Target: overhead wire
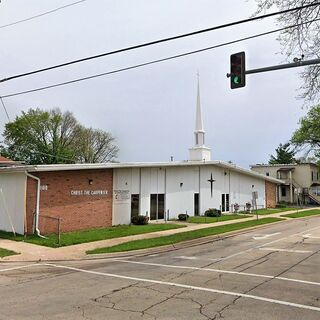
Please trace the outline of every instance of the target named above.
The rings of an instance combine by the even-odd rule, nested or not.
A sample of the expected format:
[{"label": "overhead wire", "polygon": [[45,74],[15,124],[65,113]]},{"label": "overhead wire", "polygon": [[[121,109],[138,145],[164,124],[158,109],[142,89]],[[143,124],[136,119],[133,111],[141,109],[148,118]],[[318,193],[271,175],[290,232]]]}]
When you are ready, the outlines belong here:
[{"label": "overhead wire", "polygon": [[33,150],[33,151],[31,152],[36,153],[48,156],[53,158],[65,160],[74,162],[75,164],[76,162],[76,160],[75,159],[67,158],[64,157],[51,154],[38,151]]},{"label": "overhead wire", "polygon": [[[90,79],[107,75],[120,72],[145,66],[190,55],[228,45],[247,40],[278,32],[301,25],[320,20],[319,18],[314,20],[270,31],[247,37],[202,49],[192,51],[177,55],[140,64],[91,76],[77,79],[44,87],[39,88],[8,95],[0,96],[0,99],[8,120],[10,120],[7,110],[2,99],[14,96],[24,94],[56,87]],[[155,41],[145,44],[122,49],[115,51],[81,59],[55,66],[34,71],[26,74],[18,75],[0,80],[2,82],[16,78],[36,73],[42,72],[56,68],[100,57],[134,49],[145,46],[172,40],[214,30],[233,25],[252,21],[296,10],[299,10],[308,7],[318,5],[318,3],[307,5],[275,13],[268,14],[266,15],[243,20],[207,29],[201,30],[191,33],[178,36]],[[85,1],[87,0],[81,0],[65,6],[54,9],[45,13],[9,24],[8,25],[0,26],[2,28],[15,24],[33,19],[59,10]],[[41,154],[56,158],[75,162],[76,160],[59,156],[38,151],[32,151],[35,153]]]},{"label": "overhead wire", "polygon": [[9,27],[15,25],[41,17],[58,11],[66,8],[72,6],[76,5],[83,2],[88,1],[86,0],[81,0],[74,2],[48,11],[44,12],[40,14],[36,15],[20,20],[10,23],[4,25],[0,25],[0,29]]},{"label": "overhead wire", "polygon": [[75,60],[70,61],[63,63],[51,66],[20,74],[15,75],[0,79],[0,83],[19,78],[31,75],[38,73],[47,71],[75,64],[90,60],[95,59],[128,51],[158,44],[175,40],[192,36],[208,32],[233,26],[250,22],[267,18],[272,17],[278,15],[300,10],[310,7],[316,6],[320,4],[320,2],[316,2],[302,6],[275,12],[253,17],[224,24],[212,27],[191,32],[174,36],[156,40],[140,44],[111,51]]},{"label": "overhead wire", "polygon": [[0,97],[1,103],[6,115],[9,122],[11,121],[7,110],[3,100],[1,96]]},{"label": "overhead wire", "polygon": [[26,94],[58,87],[75,83],[92,79],[112,74],[114,74],[134,69],[158,63],[175,59],[195,54],[225,46],[256,38],[275,33],[306,24],[314,22],[320,20],[320,19],[316,19],[285,27],[280,28],[250,36],[208,47],[175,55],[143,63],[142,63],[127,67],[93,75],[72,80],[41,87],[24,91],[3,95],[2,94],[2,98],[7,98]]}]

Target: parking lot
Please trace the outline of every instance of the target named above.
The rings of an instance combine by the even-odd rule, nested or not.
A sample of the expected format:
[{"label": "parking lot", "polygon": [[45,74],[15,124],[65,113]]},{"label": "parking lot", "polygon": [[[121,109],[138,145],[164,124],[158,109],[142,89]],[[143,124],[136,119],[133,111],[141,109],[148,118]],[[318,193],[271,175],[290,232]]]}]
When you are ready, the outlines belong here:
[{"label": "parking lot", "polygon": [[320,319],[320,313],[320,246],[320,218],[314,217],[280,223],[205,244],[163,253],[125,258],[111,258],[92,260],[48,263],[24,264],[0,263],[0,319],[158,319],[309,319]]}]

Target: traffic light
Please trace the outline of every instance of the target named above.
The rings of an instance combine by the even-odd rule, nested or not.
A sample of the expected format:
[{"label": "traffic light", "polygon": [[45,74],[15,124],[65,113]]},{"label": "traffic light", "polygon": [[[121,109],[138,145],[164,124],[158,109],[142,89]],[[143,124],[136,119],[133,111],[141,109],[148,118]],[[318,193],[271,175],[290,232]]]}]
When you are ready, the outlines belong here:
[{"label": "traffic light", "polygon": [[241,52],[233,54],[230,57],[230,69],[231,89],[239,88],[245,86],[245,52]]}]

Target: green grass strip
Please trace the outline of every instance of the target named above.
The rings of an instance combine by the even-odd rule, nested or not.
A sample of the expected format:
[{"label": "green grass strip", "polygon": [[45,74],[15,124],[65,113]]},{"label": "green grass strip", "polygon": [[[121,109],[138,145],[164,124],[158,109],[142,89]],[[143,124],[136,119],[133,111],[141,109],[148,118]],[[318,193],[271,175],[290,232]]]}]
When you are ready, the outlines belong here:
[{"label": "green grass strip", "polygon": [[136,240],[132,241],[109,247],[95,249],[93,250],[87,251],[87,254],[91,254],[106,253],[128,251],[149,248],[174,244],[180,242],[204,237],[214,235],[221,234],[232,231],[239,230],[255,226],[266,224],[283,220],[284,219],[278,218],[264,218],[257,220],[253,220],[225,225],[196,230],[192,231],[188,231],[168,236],[164,236],[155,238],[147,239]]},{"label": "green grass strip", "polygon": [[187,221],[187,222],[192,223],[200,223],[198,224],[205,223],[214,223],[218,222],[225,221],[240,219],[251,217],[253,216],[251,215],[237,214],[234,214],[230,215],[223,215],[219,217],[211,217],[199,216],[189,217]]},{"label": "green grass strip", "polygon": [[13,251],[1,248],[0,249],[0,258],[7,256],[9,256],[19,254]]},{"label": "green grass strip", "polygon": [[[60,246],[67,246],[84,243],[96,241],[116,238],[128,236],[133,235],[142,234],[173,229],[185,227],[185,226],[175,224],[171,224],[159,224],[137,225],[123,225],[105,228],[101,228],[82,231],[72,232],[65,233],[61,234],[61,241]],[[17,235],[16,237],[11,233],[0,231],[0,238],[4,238],[17,241],[23,241],[35,244],[54,248],[59,247],[58,242],[58,238],[56,234],[47,235],[48,239],[39,238],[35,235],[29,235],[25,237],[21,235]]]},{"label": "green grass strip", "polygon": [[[285,208],[263,209],[258,209],[257,211],[258,215],[266,215],[278,213],[289,211],[296,210],[296,208],[289,207],[285,207]],[[250,213],[252,214],[256,214],[256,211],[254,210]]]},{"label": "green grass strip", "polygon": [[280,216],[283,217],[297,218],[309,216],[318,215],[320,214],[320,210],[318,209],[314,209],[316,210],[312,210],[299,212],[283,215]]}]

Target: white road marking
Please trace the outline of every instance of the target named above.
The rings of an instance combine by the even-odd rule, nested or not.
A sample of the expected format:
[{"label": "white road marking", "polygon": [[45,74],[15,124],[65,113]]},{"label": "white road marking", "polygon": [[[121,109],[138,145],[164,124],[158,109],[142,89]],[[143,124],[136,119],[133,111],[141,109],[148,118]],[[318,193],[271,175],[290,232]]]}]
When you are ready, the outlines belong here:
[{"label": "white road marking", "polygon": [[302,250],[294,250],[288,249],[276,248],[266,247],[262,247],[264,248],[259,248],[259,250],[272,251],[282,252],[295,253],[311,253],[314,251]]},{"label": "white road marking", "polygon": [[10,271],[15,270],[17,270],[30,267],[34,266],[38,266],[42,264],[36,263],[38,264],[32,264],[20,266],[9,268],[4,269],[0,269],[0,272]]},{"label": "white road marking", "polygon": [[316,227],[302,231],[285,237],[280,238],[264,244],[257,247],[258,248],[272,244],[286,239],[291,237],[306,233],[307,232],[312,231],[316,229],[319,229],[320,227],[320,226],[318,226]]},{"label": "white road marking", "polygon": [[194,260],[198,260],[198,258],[193,256],[177,256],[173,258],[179,259]]},{"label": "white road marking", "polygon": [[268,234],[264,235],[262,234],[258,234],[254,236],[253,237],[254,240],[261,240],[269,238],[276,235],[281,234],[281,232],[277,232],[277,233]]},{"label": "white road marking", "polygon": [[128,260],[124,260],[115,258],[114,261],[119,262],[132,264],[145,265],[160,267],[179,269],[186,269],[200,271],[216,272],[219,273],[234,274],[238,275],[256,277],[281,280],[292,282],[295,282],[307,284],[320,286],[320,282],[315,282],[296,279],[290,278],[282,277],[267,275],[251,273],[233,271],[225,270],[210,268],[192,267],[190,266],[172,265],[153,263],[144,262],[140,262]]},{"label": "white road marking", "polygon": [[303,234],[305,235],[301,235],[305,238],[316,239],[320,239],[320,237],[316,236],[311,236],[311,234]]},{"label": "white road marking", "polygon": [[246,294],[238,292],[227,291],[210,288],[201,287],[170,282],[164,281],[141,278],[121,275],[109,273],[106,273],[78,268],[66,266],[53,264],[45,264],[57,268],[58,268],[80,272],[89,274],[100,275],[102,276],[128,280],[144,282],[162,285],[177,287],[195,290],[208,292],[227,295],[246,298],[251,299],[282,305],[315,311],[320,312],[320,307],[311,306],[307,305],[299,304],[281,300],[272,299],[264,297]]},{"label": "white road marking", "polygon": [[284,240],[288,238],[302,234],[306,232],[312,231],[320,228],[320,226],[319,226],[306,230],[280,238],[263,244],[259,245],[253,247],[236,253],[225,257],[213,259],[209,259],[212,261],[223,261],[248,252],[255,250],[274,243]]}]

